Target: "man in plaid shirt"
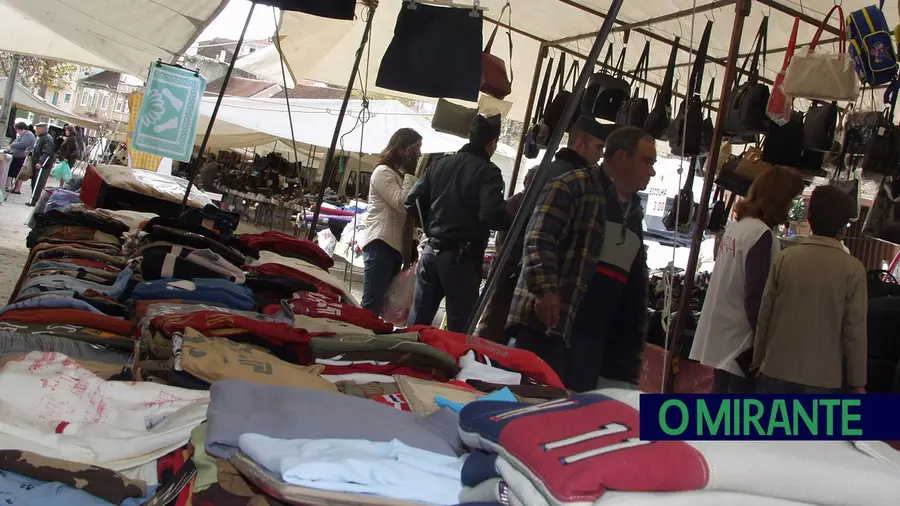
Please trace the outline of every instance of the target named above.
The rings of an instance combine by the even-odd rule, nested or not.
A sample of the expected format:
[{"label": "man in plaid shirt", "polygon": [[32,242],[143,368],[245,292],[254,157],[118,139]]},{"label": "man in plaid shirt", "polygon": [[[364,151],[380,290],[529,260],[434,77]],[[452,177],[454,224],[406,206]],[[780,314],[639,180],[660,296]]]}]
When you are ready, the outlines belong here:
[{"label": "man in plaid shirt", "polygon": [[[552,180],[544,187],[527,228],[521,274],[516,289],[507,326],[518,347],[536,353],[560,374],[567,388],[578,391],[594,390],[601,377],[633,384],[638,382],[644,338],[645,305],[648,277],[642,231],[643,213],[637,192],[646,188],[655,172],[653,166],[656,160],[655,140],[648,134],[635,126],[620,128],[606,138],[605,152],[591,132],[599,131],[599,123],[589,118],[580,118],[570,134],[569,147],[557,153],[555,163],[569,163],[573,169]],[[603,165],[596,166],[602,153]]]}]

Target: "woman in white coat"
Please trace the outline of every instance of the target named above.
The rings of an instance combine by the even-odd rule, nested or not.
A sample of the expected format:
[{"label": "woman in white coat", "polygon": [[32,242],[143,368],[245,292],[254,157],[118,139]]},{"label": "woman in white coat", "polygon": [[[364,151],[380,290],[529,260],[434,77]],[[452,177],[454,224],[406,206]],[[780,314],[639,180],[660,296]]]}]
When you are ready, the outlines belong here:
[{"label": "woman in white coat", "polygon": [[366,236],[361,244],[364,260],[364,277],[362,307],[381,315],[383,300],[393,278],[400,272],[403,262],[403,250],[410,247],[403,240],[407,217],[404,202],[416,179],[413,173],[421,154],[422,136],[413,129],[403,128],[393,134],[388,145],[382,153],[370,181],[368,213],[365,220]]},{"label": "woman in white coat", "polygon": [[788,221],[788,212],[793,201],[802,192],[804,185],[801,175],[791,168],[775,166],[758,175],[745,198],[735,205],[735,220],[728,225],[719,242],[714,267],[691,349],[690,358],[715,369],[714,376],[713,393],[755,393],[755,385],[749,365],[752,359],[753,343],[762,296],[772,262],[780,248],[773,228]]}]

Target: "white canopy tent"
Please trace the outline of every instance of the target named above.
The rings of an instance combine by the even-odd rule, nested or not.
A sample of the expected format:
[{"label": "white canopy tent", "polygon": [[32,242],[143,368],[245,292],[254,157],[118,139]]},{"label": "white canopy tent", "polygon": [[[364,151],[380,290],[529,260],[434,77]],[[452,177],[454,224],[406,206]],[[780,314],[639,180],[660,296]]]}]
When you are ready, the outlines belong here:
[{"label": "white canopy tent", "polygon": [[[734,0],[671,0],[667,2],[625,2],[621,9],[610,41],[614,41],[616,58],[621,50],[626,27],[631,27],[626,58],[625,71],[633,71],[646,40],[651,40],[649,81],[658,84],[662,82],[673,39],[678,36],[682,47],[697,48],[707,19],[715,20],[708,55],[722,63],[725,59],[733,26]],[[536,62],[541,45],[546,44],[559,62],[560,48],[586,56],[611,0],[517,0],[512,2],[513,52],[512,67],[515,78],[512,93],[507,99],[514,103],[509,117],[520,121],[524,118]],[[295,12],[285,12],[281,17],[280,36],[286,62],[295,77],[346,86],[352,64],[364,27],[362,16],[351,22],[326,19]],[[752,51],[752,43],[763,16],[769,15],[768,50],[772,53],[766,60],[762,77],[773,80],[780,68],[793,23],[792,11],[800,12],[819,22],[833,5],[832,1],[814,0],[801,3],[794,0],[754,1],[750,16],[745,21],[740,50],[741,55]],[[370,41],[371,51],[367,84],[370,90],[398,95],[395,91],[375,88],[375,83],[380,62],[391,39],[402,0],[381,0],[374,19]],[[483,30],[485,42],[492,30],[506,0],[480,0],[479,5],[487,8]],[[694,55],[683,50],[678,52],[676,77],[683,94]],[[505,30],[502,26],[492,52],[510,65]],[[801,23],[797,39],[799,44],[807,46],[817,28],[808,23]],[[872,0],[847,0],[842,2],[845,13],[873,4]],[[717,82],[721,87],[724,67],[712,61],[705,66],[708,77],[719,75]],[[898,20],[897,2],[886,2],[884,9],[888,20]],[[822,36],[822,42],[834,40],[833,32]],[[696,8],[698,12],[692,29],[691,9]],[[364,57],[360,79],[365,79],[366,62]],[[832,30],[838,26],[834,16],[830,23]],[[654,90],[647,88],[652,100]]]},{"label": "white canopy tent", "polygon": [[165,62],[172,62],[186,50],[225,6],[228,0],[131,0],[120,2],[105,0],[0,0],[0,17],[3,21],[4,30],[0,31],[0,50],[27,55],[77,63],[126,73],[139,77],[145,76],[151,62],[161,59]]},{"label": "white canopy tent", "polygon": [[[336,147],[350,152],[379,153],[385,148],[392,134],[401,128],[413,128],[423,136],[422,153],[440,153],[456,151],[465,143],[464,139],[434,131],[426,120],[396,100],[370,100],[368,111],[362,116],[366,118],[364,126],[360,119],[362,100],[350,100],[341,131],[342,142]],[[216,148],[259,146],[280,139],[289,146],[291,142],[290,126],[285,99],[266,99],[226,97],[222,101],[208,146]],[[296,142],[300,145],[329,147],[341,104],[341,100],[291,99],[291,114]],[[201,106],[201,123],[198,129],[198,144],[202,137],[215,103],[215,97],[205,97]]]},{"label": "white canopy tent", "polygon": [[[70,113],[63,110],[51,104],[36,96],[29,91],[20,83],[16,83],[16,87],[13,96],[13,105],[17,108],[64,121],[69,123],[87,128],[96,129],[100,128],[100,124],[92,119]],[[7,81],[7,77],[0,77],[0,102],[5,99],[5,90]]]}]

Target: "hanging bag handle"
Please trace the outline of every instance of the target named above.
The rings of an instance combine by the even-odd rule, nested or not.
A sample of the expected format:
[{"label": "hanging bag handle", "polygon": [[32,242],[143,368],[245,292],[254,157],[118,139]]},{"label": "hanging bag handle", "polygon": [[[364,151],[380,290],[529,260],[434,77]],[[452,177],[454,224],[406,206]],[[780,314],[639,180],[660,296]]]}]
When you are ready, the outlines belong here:
[{"label": "hanging bag handle", "polygon": [[712,21],[708,21],[706,26],[698,48],[697,53],[692,72],[690,76],[688,90],[685,97],[688,98],[693,94],[699,95],[702,91],[702,84],[703,76],[711,34],[712,26]]},{"label": "hanging bag handle", "polygon": [[573,59],[573,61],[566,78],[564,84],[567,88],[565,89],[573,89],[569,86],[573,87],[576,84],[579,74],[580,65],[578,59]]},{"label": "hanging bag handle", "polygon": [[768,23],[769,17],[765,16],[762,21],[757,34],[756,46],[753,55],[751,74],[750,79],[752,83],[756,83],[759,78],[759,73],[760,55],[762,58],[762,66],[765,67],[766,63],[767,43]]},{"label": "hanging bag handle", "polygon": [[712,105],[715,83],[716,79],[713,76],[709,84],[705,101],[705,105],[707,109],[707,118],[711,118]]},{"label": "hanging bag handle", "polygon": [[834,5],[825,17],[819,26],[808,48],[808,52],[812,52],[818,43],[823,33],[825,26],[827,25],[832,14],[837,10],[839,25],[839,54],[847,54],[846,43],[846,34],[843,11],[841,5]]},{"label": "hanging bag handle", "polygon": [[[503,7],[494,28],[484,49],[483,53],[490,53],[504,14],[507,13],[508,23],[507,27],[511,26],[511,6],[510,1],[508,1]],[[511,33],[511,29],[508,27],[507,32],[509,43],[509,63],[508,67],[510,84],[512,84],[514,78],[512,60],[513,62],[513,45]]]},{"label": "hanging bag handle", "polygon": [[613,63],[614,43],[610,43],[605,57],[603,63],[605,73],[613,73]]},{"label": "hanging bag handle", "polygon": [[549,56],[549,61],[546,67],[543,78],[539,96],[535,111],[533,122],[535,124],[539,124],[543,118],[544,110],[548,96],[548,89],[550,82],[554,60],[553,56]]},{"label": "hanging bag handle", "polygon": [[616,66],[616,68],[618,77],[623,78],[625,77],[624,66],[627,48],[627,45],[622,47]]},{"label": "hanging bag handle", "polygon": [[883,98],[886,107],[885,110],[885,115],[888,123],[893,124],[894,118],[894,114],[899,92],[900,92],[900,81],[894,79],[888,86],[884,93]]},{"label": "hanging bag handle", "polygon": [[784,72],[786,71],[794,54],[797,43],[797,38],[800,20],[799,17],[795,17],[794,23],[785,54],[781,71]]},{"label": "hanging bag handle", "polygon": [[666,102],[670,102],[673,94],[673,84],[678,50],[680,39],[679,37],[675,37],[672,50],[667,65],[663,83],[657,94],[657,99],[662,100]]},{"label": "hanging bag handle", "polygon": [[[635,96],[638,96],[637,91],[638,78],[643,78],[645,83],[648,79],[648,70],[650,42],[648,39],[645,44],[645,45],[633,74],[633,76],[630,87],[635,90]],[[644,84],[644,91],[643,95],[646,95],[646,84]]]}]

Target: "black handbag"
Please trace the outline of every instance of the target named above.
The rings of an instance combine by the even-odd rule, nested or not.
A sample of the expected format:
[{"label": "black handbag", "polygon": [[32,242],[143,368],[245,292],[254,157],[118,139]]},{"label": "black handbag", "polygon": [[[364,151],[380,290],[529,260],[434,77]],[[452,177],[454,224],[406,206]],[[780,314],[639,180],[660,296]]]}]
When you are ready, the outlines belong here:
[{"label": "black handbag", "polygon": [[885,113],[881,111],[858,111],[856,112],[848,112],[845,117],[844,124],[844,138],[842,144],[846,144],[848,153],[853,154],[864,154],[868,144],[879,128],[890,125]]},{"label": "black handbag", "polygon": [[894,111],[898,94],[897,89],[899,84],[895,81],[885,92],[884,101],[888,106],[883,114],[883,124],[875,130],[869,139],[865,148],[865,155],[863,159],[862,168],[864,174],[874,174],[893,175],[897,173],[897,167],[900,162],[900,128],[893,124]]},{"label": "black handbag", "polygon": [[[766,113],[770,92],[768,87],[759,81],[759,59],[762,54],[764,68],[765,64],[765,53],[767,49],[767,35],[768,17],[764,17],[759,28],[755,41],[755,49],[753,53],[749,71],[750,75],[746,81],[739,84],[741,72],[736,79],[736,85],[729,97],[729,101],[724,112],[725,131],[727,135],[743,136],[748,134],[765,133],[768,129],[769,120]],[[740,70],[745,70],[750,59],[750,54],[745,59]]]},{"label": "black handbag", "polygon": [[[547,106],[544,112],[543,124],[547,126],[548,137],[554,132],[573,93],[566,88],[574,85],[578,77],[579,63],[574,60],[567,76],[565,74],[565,53],[561,57],[560,62],[554,82],[547,97],[553,97],[551,101]],[[577,119],[577,115],[574,115],[569,125],[565,126],[568,132]]]},{"label": "black handbag", "polygon": [[[648,73],[650,41],[648,40],[645,44],[644,48],[634,72],[635,79],[632,82],[631,86],[633,90],[631,97],[624,102],[617,113],[616,122],[617,126],[626,126],[643,127],[649,114],[649,103],[645,96],[640,96],[637,78],[643,78],[644,82],[648,80]],[[646,85],[644,85],[644,95],[646,95]]]},{"label": "black handbag", "polygon": [[838,116],[838,107],[836,102],[828,102],[813,101],[805,116],[803,125],[804,143],[803,145],[806,150],[818,151],[827,153],[832,151],[834,147],[834,142]]},{"label": "black handbag", "polygon": [[654,139],[661,141],[666,140],[669,133],[669,125],[672,121],[672,83],[675,79],[675,62],[678,56],[678,44],[679,38],[675,36],[675,42],[672,46],[672,51],[669,55],[669,62],[666,68],[666,75],[663,79],[663,84],[656,93],[656,98],[653,102],[653,108],[647,116],[647,120],[644,124],[644,131],[653,136]]},{"label": "black handbag", "polygon": [[666,229],[671,232],[677,229],[679,233],[689,233],[693,226],[696,213],[696,204],[694,204],[692,191],[696,170],[697,158],[693,157],[690,162],[688,175],[682,188],[679,192],[678,196],[671,209],[663,218],[663,224]]},{"label": "black handbag", "polygon": [[725,190],[722,188],[717,188],[713,197],[714,202],[709,211],[709,216],[707,224],[707,231],[714,233],[723,231],[727,225],[727,215],[726,204],[724,198]]},{"label": "black handbag", "polygon": [[604,62],[605,67],[610,70],[594,74],[589,81],[585,91],[582,103],[582,115],[612,121],[616,121],[618,111],[622,105],[630,96],[631,86],[624,78],[624,64],[626,47],[622,48],[616,67],[611,67],[613,50],[613,46],[611,43]]},{"label": "black handbag", "polygon": [[885,175],[882,180],[872,205],[866,216],[862,234],[900,245],[900,177]]},{"label": "black handbag", "polygon": [[643,128],[646,132],[656,139],[663,141],[667,139],[668,130],[671,122],[671,111],[672,89],[674,78],[675,67],[680,39],[677,36],[674,41],[667,66],[665,75],[662,86],[657,92],[653,107],[648,116]]},{"label": "black handbag", "polygon": [[678,113],[670,125],[668,135],[669,144],[672,154],[683,156],[696,156],[701,154],[701,147],[704,118],[702,103],[700,96],[706,56],[713,23],[708,21],[698,48],[685,98],[680,105]]},{"label": "black handbag", "polygon": [[900,285],[897,280],[890,272],[883,270],[870,270],[867,274],[867,291],[869,299],[887,297],[896,297],[900,296]]},{"label": "black handbag", "polygon": [[543,123],[544,113],[553,66],[554,58],[550,57],[546,67],[532,122],[532,125],[525,135],[523,150],[523,156],[529,159],[533,159],[538,156],[540,149],[546,146],[546,141],[549,136],[548,129]]}]

